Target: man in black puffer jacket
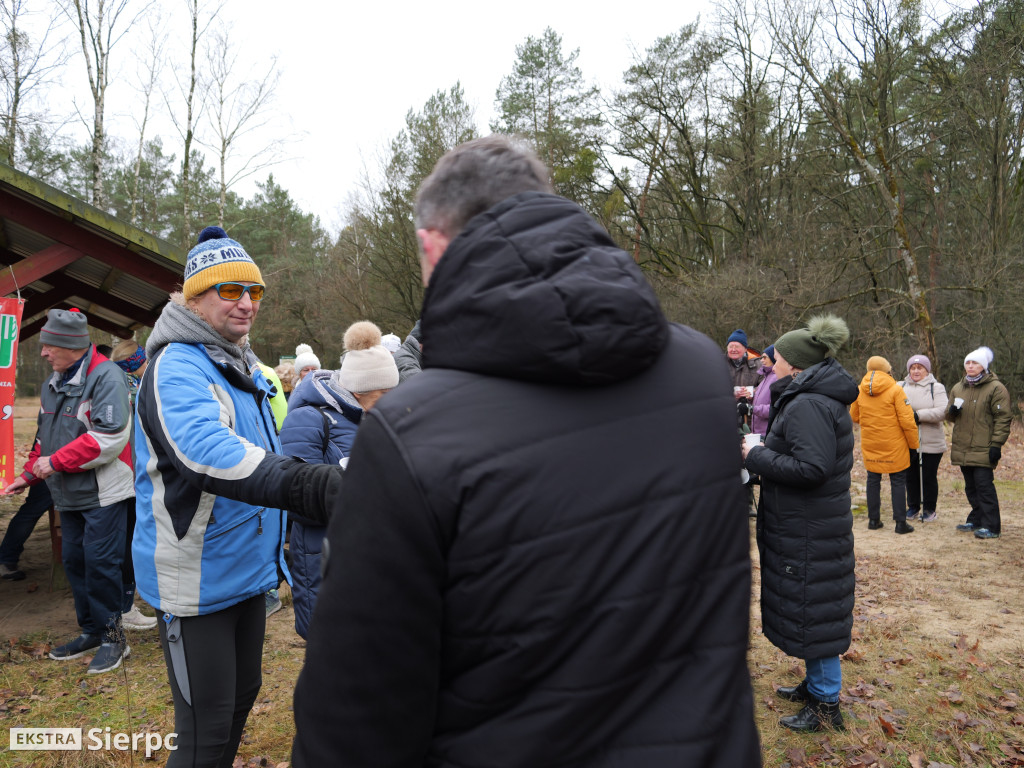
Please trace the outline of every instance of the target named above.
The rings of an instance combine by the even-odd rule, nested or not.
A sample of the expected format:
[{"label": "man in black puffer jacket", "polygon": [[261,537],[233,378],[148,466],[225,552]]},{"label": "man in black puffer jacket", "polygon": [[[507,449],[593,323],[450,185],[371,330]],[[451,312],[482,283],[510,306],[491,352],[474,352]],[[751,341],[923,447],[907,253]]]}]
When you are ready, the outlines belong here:
[{"label": "man in black puffer jacket", "polygon": [[668,323],[640,269],[580,207],[550,193],[546,170],[533,154],[500,136],[466,143],[443,157],[419,193],[416,218],[428,288],[422,311],[423,372],[387,395],[363,419],[328,535],[330,553],[295,699],[295,766],[576,766],[744,768],[761,764],[746,660],[750,585],[748,540],[733,401],[720,349],[694,330]]}]

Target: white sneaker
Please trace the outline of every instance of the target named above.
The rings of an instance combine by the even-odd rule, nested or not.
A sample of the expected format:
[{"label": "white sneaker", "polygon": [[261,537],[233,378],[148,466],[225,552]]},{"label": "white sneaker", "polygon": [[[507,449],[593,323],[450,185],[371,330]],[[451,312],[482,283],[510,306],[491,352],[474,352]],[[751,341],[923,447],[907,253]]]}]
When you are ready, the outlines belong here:
[{"label": "white sneaker", "polygon": [[122,625],[128,629],[150,629],[156,626],[157,618],[147,616],[141,613],[137,606],[133,606],[129,611],[122,614]]}]

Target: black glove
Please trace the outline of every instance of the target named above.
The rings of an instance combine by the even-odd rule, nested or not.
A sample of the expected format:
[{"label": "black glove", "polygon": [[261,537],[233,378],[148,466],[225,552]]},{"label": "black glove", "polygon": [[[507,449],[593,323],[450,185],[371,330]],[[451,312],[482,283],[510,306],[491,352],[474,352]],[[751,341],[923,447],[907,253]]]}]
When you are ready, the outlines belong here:
[{"label": "black glove", "polygon": [[992,446],[988,448],[989,460],[993,469],[997,466],[1001,458],[1001,447],[997,446]]},{"label": "black glove", "polygon": [[951,403],[948,408],[948,415],[951,420],[954,420],[960,416],[963,407]]},{"label": "black glove", "polygon": [[740,417],[745,417],[751,414],[752,410],[751,405],[744,401],[739,401],[737,404],[737,412]]}]

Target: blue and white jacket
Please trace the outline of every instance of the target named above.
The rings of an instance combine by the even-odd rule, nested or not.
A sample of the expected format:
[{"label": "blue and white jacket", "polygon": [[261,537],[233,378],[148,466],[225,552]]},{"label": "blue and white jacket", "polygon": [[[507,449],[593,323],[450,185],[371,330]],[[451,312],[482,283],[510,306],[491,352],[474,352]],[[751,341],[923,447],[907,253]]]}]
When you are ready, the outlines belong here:
[{"label": "blue and white jacket", "polygon": [[285,512],[234,500],[227,497],[277,499],[293,461],[278,455],[280,448],[269,401],[272,388],[249,350],[241,362],[214,344],[171,342],[152,355],[139,389],[136,418],[136,473],[137,519],[132,549],[138,593],[161,612],[179,616],[203,615],[221,610],[278,586],[278,565],[287,576],[283,555]]}]

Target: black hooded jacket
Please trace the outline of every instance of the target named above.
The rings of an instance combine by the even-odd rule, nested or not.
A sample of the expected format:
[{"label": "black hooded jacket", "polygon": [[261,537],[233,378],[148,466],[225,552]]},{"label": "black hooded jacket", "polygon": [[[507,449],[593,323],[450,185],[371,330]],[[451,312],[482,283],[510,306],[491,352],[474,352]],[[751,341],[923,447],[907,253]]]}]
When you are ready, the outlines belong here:
[{"label": "black hooded jacket", "polygon": [[747,667],[750,568],[733,403],[721,351],[705,337],[685,327],[668,325],[642,272],[579,207],[557,196],[527,192],[504,201],[476,218],[451,242],[432,277],[422,312],[424,371],[381,400],[363,419],[328,538],[331,552],[295,697],[295,766],[602,766],[738,768],[761,765]]},{"label": "black hooded jacket", "polygon": [[850,489],[854,439],[848,407],[858,396],[857,382],[831,357],[792,378],[776,382],[785,387],[770,411],[768,433],[763,447],[753,449],[746,458],[746,468],[761,476],[761,496],[757,530],[761,570],[761,604],[763,631],[768,639],[787,654],[804,660],[831,657],[847,651],[851,641],[855,585],[855,566]]}]

